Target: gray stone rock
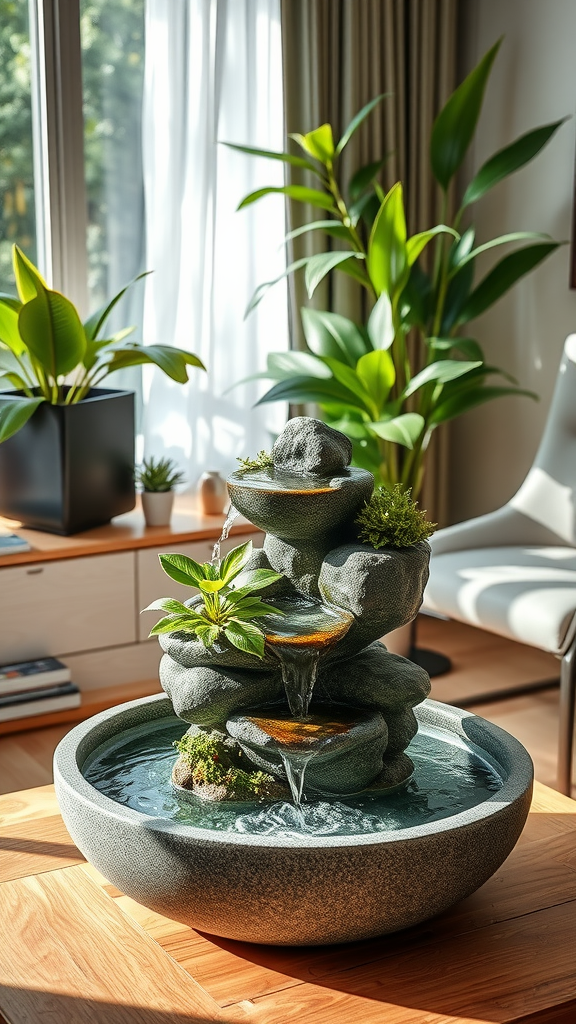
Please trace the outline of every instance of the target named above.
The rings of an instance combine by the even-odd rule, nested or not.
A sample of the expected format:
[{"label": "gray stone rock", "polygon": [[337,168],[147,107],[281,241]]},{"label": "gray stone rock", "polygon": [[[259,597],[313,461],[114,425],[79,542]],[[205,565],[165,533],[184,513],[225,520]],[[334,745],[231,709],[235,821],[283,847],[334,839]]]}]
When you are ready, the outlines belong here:
[{"label": "gray stone rock", "polygon": [[412,709],[407,709],[406,711],[398,713],[386,712],[386,720],[388,728],[388,739],[387,756],[398,754],[404,751],[417,733],[418,725],[416,717]]},{"label": "gray stone rock", "polygon": [[428,579],[430,548],[425,541],[412,547],[400,549],[384,548],[378,551],[365,544],[345,544],[326,553],[321,569],[318,584],[323,600],[352,612],[357,620],[332,654],[332,658],[346,658],[395,629],[412,621],[421,606],[424,588]]},{"label": "gray stone rock", "polygon": [[330,541],[320,538],[308,541],[288,541],[267,533],[264,544],[264,550],[271,567],[277,571],[283,573],[295,591],[303,595],[320,599],[320,594],[318,583],[318,578],[322,565],[323,558],[331,546]]},{"label": "gray stone rock", "polygon": [[398,715],[422,702],[430,691],[430,681],[426,671],[407,659],[387,652],[383,644],[376,642],[359,654],[345,661],[338,661],[326,666],[321,666],[315,692],[317,700],[325,699],[358,707],[367,707],[382,712],[387,722],[390,714]]},{"label": "gray stone rock", "polygon": [[175,713],[185,721],[204,727],[223,728],[227,719],[236,711],[243,708],[266,705],[283,699],[284,691],[280,671],[270,672],[245,672],[219,668],[200,667],[186,668],[165,654],[160,663],[160,682],[173,704]]},{"label": "gray stone rock", "polygon": [[161,634],[158,638],[163,651],[175,662],[186,668],[242,669],[255,674],[266,673],[277,667],[277,661],[273,654],[266,652],[263,659],[237,649],[224,638],[217,641],[207,649],[202,642],[189,633],[177,632],[170,634]]},{"label": "gray stone rock", "polygon": [[352,457],[352,444],[349,438],[317,419],[302,416],[291,418],[276,441],[272,453],[274,467],[294,475],[311,475],[330,477],[338,473],[349,465]]},{"label": "gray stone rock", "polygon": [[337,709],[315,706],[305,722],[297,723],[288,715],[266,714],[260,709],[254,713],[233,715],[226,723],[227,731],[240,745],[248,758],[259,768],[281,778],[287,778],[282,753],[296,764],[304,757],[310,756],[305,769],[304,790],[343,795],[363,790],[382,770],[382,760],[387,744],[388,731],[383,716],[377,713],[360,713],[355,709]]}]

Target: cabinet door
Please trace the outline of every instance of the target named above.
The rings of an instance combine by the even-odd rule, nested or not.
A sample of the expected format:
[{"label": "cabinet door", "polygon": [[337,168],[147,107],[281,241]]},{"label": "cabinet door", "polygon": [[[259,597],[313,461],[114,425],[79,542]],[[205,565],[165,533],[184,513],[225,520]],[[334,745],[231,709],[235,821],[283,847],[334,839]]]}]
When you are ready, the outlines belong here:
[{"label": "cabinet door", "polygon": [[[146,608],[153,601],[161,597],[173,597],[183,601],[199,592],[195,589],[186,587],[173,581],[163,572],[158,559],[159,554],[175,550],[192,558],[198,562],[203,563],[211,559],[214,545],[214,538],[185,544],[177,544],[170,547],[138,550],[137,555],[137,601],[139,610]],[[244,535],[232,535],[222,545],[222,553],[225,553],[250,539],[255,547],[262,547],[265,534],[259,531]],[[160,616],[159,612],[149,612],[139,617],[139,640],[145,640],[148,636],[150,629]]]},{"label": "cabinet door", "polygon": [[0,664],[48,656],[54,656],[136,642],[135,578],[135,552],[118,553],[0,568]]}]

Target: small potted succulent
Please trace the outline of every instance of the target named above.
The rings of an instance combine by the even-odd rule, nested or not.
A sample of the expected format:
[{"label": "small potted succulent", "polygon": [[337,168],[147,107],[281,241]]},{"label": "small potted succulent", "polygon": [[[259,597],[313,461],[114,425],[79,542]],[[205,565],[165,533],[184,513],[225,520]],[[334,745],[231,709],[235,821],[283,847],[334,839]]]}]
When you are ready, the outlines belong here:
[{"label": "small potted succulent", "polygon": [[184,480],[184,475],[178,468],[175,462],[169,458],[160,458],[156,459],[152,456],[148,459],[144,459],[141,466],[137,467],[135,473],[136,482],[142,487],[141,501],[144,515],[147,526],[169,526],[174,500],[174,488]]}]

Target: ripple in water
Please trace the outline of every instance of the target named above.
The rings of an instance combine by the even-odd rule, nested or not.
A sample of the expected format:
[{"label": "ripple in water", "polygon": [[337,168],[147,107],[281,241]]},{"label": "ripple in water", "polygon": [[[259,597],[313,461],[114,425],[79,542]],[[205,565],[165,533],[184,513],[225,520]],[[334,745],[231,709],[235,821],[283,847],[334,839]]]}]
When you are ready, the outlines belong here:
[{"label": "ripple in water", "polygon": [[173,718],[133,728],[100,746],[89,758],[82,771],[87,781],[114,801],[151,816],[220,832],[274,836],[281,838],[309,836],[351,836],[405,829],[451,816],[482,803],[501,788],[502,780],[497,768],[471,749],[439,730],[427,727],[419,732],[407,750],[415,766],[414,776],[405,788],[388,795],[363,794],[339,799],[309,800],[298,807],[286,802],[233,805],[205,803],[196,798],[176,795],[171,785],[171,772],[176,756],[172,741],[181,737],[187,726],[180,719]]}]

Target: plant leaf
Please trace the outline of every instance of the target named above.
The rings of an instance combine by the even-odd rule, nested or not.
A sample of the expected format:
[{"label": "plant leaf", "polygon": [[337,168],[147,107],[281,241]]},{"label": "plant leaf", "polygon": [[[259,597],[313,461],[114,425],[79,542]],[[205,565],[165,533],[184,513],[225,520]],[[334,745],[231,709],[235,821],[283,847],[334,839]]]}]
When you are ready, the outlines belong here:
[{"label": "plant leaf", "polygon": [[178,600],[171,598],[161,598],[156,600],[142,610],[141,614],[148,611],[155,611],[160,610],[179,615],[192,615],[197,614],[198,619],[202,617],[200,615]]},{"label": "plant leaf", "polygon": [[200,582],[207,578],[205,566],[198,563],[188,556],[177,553],[164,553],[159,555],[159,560],[163,570],[171,579],[186,586],[199,587]]},{"label": "plant leaf", "polygon": [[448,421],[487,401],[510,395],[530,397],[538,401],[538,396],[533,392],[527,390],[511,387],[489,386],[483,386],[475,389],[466,390],[451,397],[437,406],[432,415],[430,422],[435,425]]},{"label": "plant leaf", "polygon": [[0,298],[0,339],[16,356],[20,356],[27,348],[21,338],[18,326],[18,319],[20,302],[17,310],[3,300]]},{"label": "plant leaf", "polygon": [[430,153],[431,164],[434,176],[443,189],[447,190],[449,183],[460,166],[474,134],[481,109],[486,85],[493,63],[502,41],[501,38],[484,56],[478,64],[452,94],[434,122],[431,136]]},{"label": "plant leaf", "polygon": [[364,259],[363,253],[357,253],[351,250],[345,251],[337,251],[326,253],[321,253],[311,256],[308,260],[305,272],[305,282],[309,298],[311,298],[320,282],[326,277],[328,273],[338,265],[349,259]]},{"label": "plant leaf", "polygon": [[377,161],[368,164],[358,169],[351,178],[348,187],[349,194],[352,201],[358,200],[367,187],[370,185],[379,172],[386,161],[387,156]]},{"label": "plant leaf", "polygon": [[356,371],[367,392],[373,400],[379,415],[382,409],[396,378],[395,367],[390,353],[383,349],[378,349],[361,357],[357,364]]},{"label": "plant leaf", "polygon": [[479,362],[446,359],[431,363],[414,376],[404,390],[403,397],[408,397],[426,384],[432,381],[443,384],[461,377],[483,364]]},{"label": "plant leaf", "polygon": [[303,329],[307,344],[315,356],[335,358],[345,362],[354,367],[359,359],[369,348],[365,338],[361,331],[354,322],[339,314],[302,307],[301,312]]},{"label": "plant leaf", "polygon": [[149,637],[156,635],[183,631],[195,633],[197,629],[196,624],[196,617],[189,614],[185,616],[171,615],[163,618],[156,623],[150,630]]},{"label": "plant leaf", "polygon": [[244,320],[252,312],[264,297],[268,290],[285,277],[299,269],[307,264],[310,257],[303,257],[291,263],[279,276],[272,280],[261,284],[256,288],[245,311]]},{"label": "plant leaf", "polygon": [[204,370],[204,364],[196,355],[171,346],[152,345],[148,346],[135,345],[115,350],[107,365],[109,374],[126,367],[143,364],[152,364],[157,366],[169,377],[180,383],[186,383],[188,379],[187,365],[191,365]]},{"label": "plant leaf", "polygon": [[23,305],[18,315],[19,332],[30,353],[36,358],[46,372],[55,379],[72,371],[82,360],[86,346],[85,334],[77,312],[73,304],[60,293],[46,288],[39,284],[36,296]]},{"label": "plant leaf", "polygon": [[443,233],[452,235],[457,241],[461,236],[452,228],[442,224],[422,232],[416,234],[407,240],[406,247],[408,265],[411,267],[431,240],[433,238],[439,234]]},{"label": "plant leaf", "polygon": [[290,134],[290,138],[294,139],[300,146],[314,158],[327,166],[330,165],[335,154],[332,127],[329,123],[325,123],[316,129],[304,135],[296,133]]},{"label": "plant leaf", "polygon": [[450,280],[447,291],[441,328],[441,336],[447,336],[459,320],[460,315],[470,293],[474,277],[474,262],[469,262]]},{"label": "plant leaf", "polygon": [[223,579],[204,579],[199,582],[199,587],[202,592],[210,594],[220,592],[226,585]]},{"label": "plant leaf", "polygon": [[259,569],[245,571],[236,578],[236,586],[226,596],[227,600],[232,601],[241,597],[243,598],[256,591],[266,588],[275,582],[283,578],[282,574],[268,569],[261,568]]},{"label": "plant leaf", "polygon": [[567,118],[534,129],[518,138],[511,144],[499,151],[485,163],[476,174],[466,189],[462,203],[462,207],[466,207],[479,199],[503,179],[515,172],[532,160],[544,147]]},{"label": "plant leaf", "polygon": [[387,420],[369,423],[369,429],[383,439],[401,444],[411,450],[420,436],[425,425],[424,418],[418,413],[406,413]]},{"label": "plant leaf", "polygon": [[331,212],[337,212],[332,198],[328,193],[298,185],[288,185],[280,187],[272,187],[272,186],[261,188],[249,194],[242,200],[236,210],[240,210],[250,205],[264,196],[275,193],[279,194],[283,194],[297,201],[304,203],[308,203],[317,208],[328,210]]},{"label": "plant leaf", "polygon": [[471,338],[438,338],[433,337],[425,339],[427,345],[432,349],[436,351],[444,351],[448,352],[454,349],[462,353],[468,359],[472,361],[484,362],[484,354],[482,349],[478,342]]},{"label": "plant leaf", "polygon": [[309,161],[301,157],[286,152],[282,152],[259,149],[243,145],[235,144],[227,142],[221,142],[220,144],[237,151],[250,155],[277,160],[318,173],[316,167]]},{"label": "plant leaf", "polygon": [[34,299],[41,289],[48,289],[48,286],[38,270],[26,256],[18,246],[14,244],[13,249],[13,266],[18,292],[23,304]]},{"label": "plant leaf", "polygon": [[401,290],[408,278],[408,271],[406,241],[406,226],[404,210],[402,185],[398,181],[388,193],[383,201],[373,226],[368,245],[367,268],[371,281],[378,296],[385,290],[392,299],[397,290]]},{"label": "plant leaf", "polygon": [[241,571],[243,567],[250,557],[252,553],[253,546],[251,539],[243,544],[231,550],[222,561],[220,568],[220,576],[225,584],[229,584]]},{"label": "plant leaf", "polygon": [[323,380],[306,377],[295,377],[290,380],[280,381],[261,397],[255,405],[260,405],[279,400],[293,402],[334,402],[352,406],[365,412],[365,406],[362,400],[350,390],[334,379],[328,380]]},{"label": "plant leaf", "polygon": [[330,370],[325,363],[319,357],[308,352],[291,350],[286,352],[270,353],[267,358],[268,370],[266,374],[268,378],[276,380],[289,379],[296,375],[315,377],[322,379],[329,379],[332,375]]},{"label": "plant leaf", "polygon": [[458,273],[460,269],[483,253],[495,247],[505,244],[521,241],[551,242],[554,240],[548,235],[543,233],[522,231],[510,233],[496,238],[484,243],[460,258],[458,263],[449,274],[449,279]]},{"label": "plant leaf", "polygon": [[196,634],[206,648],[213,646],[214,642],[217,640],[221,630],[221,627],[215,624],[199,624],[195,629]]},{"label": "plant leaf", "polygon": [[138,281],[149,275],[153,271],[145,271],[134,278],[125,286],[106,304],[90,316],[84,323],[84,330],[87,341],[92,341],[96,339],[105,322],[112,311],[117,304],[130,288]]},{"label": "plant leaf", "polygon": [[350,230],[336,220],[327,220],[323,221],[316,221],[305,224],[289,232],[285,237],[284,241],[287,242],[306,233],[316,230],[322,230],[330,236],[339,238],[350,241],[351,235]]},{"label": "plant leaf", "polygon": [[29,398],[21,396],[17,396],[7,401],[4,395],[0,403],[0,443],[6,440],[18,432],[30,418],[41,403],[45,401],[44,397]]},{"label": "plant leaf", "polygon": [[368,322],[367,328],[370,339],[375,349],[379,349],[386,350],[390,348],[394,340],[395,334],[393,319],[392,308],[389,296],[386,292],[382,292],[371,312]]},{"label": "plant leaf", "polygon": [[455,270],[468,255],[472,249],[475,238],[475,228],[471,225],[462,235],[460,239],[452,244],[448,256],[448,267],[449,271]]},{"label": "plant leaf", "polygon": [[242,622],[239,620],[231,619],[226,625],[224,632],[226,637],[233,646],[246,653],[254,655],[262,660],[264,655],[265,643],[265,637],[261,630],[254,624],[247,622]]},{"label": "plant leaf", "polygon": [[336,155],[340,154],[354,133],[361,124],[372,111],[382,100],[390,95],[390,93],[384,93],[377,96],[366,104],[352,119],[345,130],[336,148]]},{"label": "plant leaf", "polygon": [[[326,362],[332,371],[335,379],[348,388],[360,399],[364,409],[371,418],[378,418],[379,412],[371,395],[365,386],[357,371],[341,361],[327,357]],[[362,359],[368,358],[365,354]],[[360,366],[360,360],[357,365]]]},{"label": "plant leaf", "polygon": [[525,247],[504,257],[489,273],[480,283],[469,296],[458,317],[458,322],[463,323],[476,318],[491,306],[523,276],[530,272],[549,255],[558,248],[561,243],[548,242]]}]

